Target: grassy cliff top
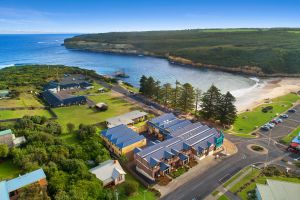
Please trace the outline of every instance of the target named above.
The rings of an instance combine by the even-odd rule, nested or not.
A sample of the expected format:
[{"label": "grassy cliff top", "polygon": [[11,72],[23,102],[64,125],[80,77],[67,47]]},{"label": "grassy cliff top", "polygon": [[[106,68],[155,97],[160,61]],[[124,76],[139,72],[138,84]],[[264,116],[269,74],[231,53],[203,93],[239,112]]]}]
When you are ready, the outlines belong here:
[{"label": "grassy cliff top", "polygon": [[105,51],[144,54],[166,57],[182,58],[200,65],[212,65],[232,69],[232,71],[241,71],[244,69],[252,70],[258,73],[265,74],[300,74],[300,59],[298,55],[300,55],[300,29],[279,28],[275,29],[205,29],[191,30],[169,31],[128,32],[118,32],[80,35],[65,40],[65,44],[67,48],[74,48],[85,49],[95,51]]}]

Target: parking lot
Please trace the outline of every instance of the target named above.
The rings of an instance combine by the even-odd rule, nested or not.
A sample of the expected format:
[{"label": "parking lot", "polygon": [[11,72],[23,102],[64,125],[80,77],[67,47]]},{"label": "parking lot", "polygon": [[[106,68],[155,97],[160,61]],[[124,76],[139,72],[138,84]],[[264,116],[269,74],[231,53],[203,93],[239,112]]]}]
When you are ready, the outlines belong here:
[{"label": "parking lot", "polygon": [[300,104],[296,106],[293,108],[297,110],[296,113],[292,113],[286,112],[289,116],[287,119],[283,119],[283,122],[277,125],[269,131],[260,131],[261,135],[265,135],[266,136],[270,133],[272,138],[279,140],[281,137],[285,136],[291,132],[299,126],[300,126]]}]

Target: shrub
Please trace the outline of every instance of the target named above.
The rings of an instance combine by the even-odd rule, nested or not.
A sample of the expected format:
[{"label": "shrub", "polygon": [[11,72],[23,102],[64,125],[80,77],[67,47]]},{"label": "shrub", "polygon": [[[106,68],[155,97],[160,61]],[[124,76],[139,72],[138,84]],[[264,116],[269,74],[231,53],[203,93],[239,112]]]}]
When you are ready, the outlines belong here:
[{"label": "shrub", "polygon": [[266,106],[268,107],[263,107],[262,110],[263,113],[266,113],[273,110],[273,106]]},{"label": "shrub", "polygon": [[131,196],[132,195],[138,191],[138,183],[134,182],[129,182],[125,183],[124,187],[125,193],[127,196]]}]

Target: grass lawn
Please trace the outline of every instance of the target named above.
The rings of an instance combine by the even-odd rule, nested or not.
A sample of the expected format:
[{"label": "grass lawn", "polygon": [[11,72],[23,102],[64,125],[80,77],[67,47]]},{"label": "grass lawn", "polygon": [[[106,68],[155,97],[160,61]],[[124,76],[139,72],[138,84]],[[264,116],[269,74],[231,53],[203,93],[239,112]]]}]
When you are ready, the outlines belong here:
[{"label": "grass lawn", "polygon": [[[300,98],[298,95],[290,93],[290,94],[285,95],[274,99],[269,103],[264,104],[259,106],[255,108],[251,111],[242,113],[238,115],[238,117],[233,126],[232,132],[240,135],[237,136],[249,136],[249,132],[250,133],[267,122],[271,120],[279,114],[284,112],[288,110],[293,104],[293,103],[297,102]],[[266,113],[262,113],[262,108],[267,106],[273,106],[273,110]]]},{"label": "grass lawn", "polygon": [[102,102],[106,103],[108,106],[108,110],[101,112],[94,109],[89,108],[87,105],[83,105],[66,107],[54,108],[53,111],[57,114],[58,118],[57,121],[62,125],[64,133],[67,131],[66,126],[67,123],[73,123],[77,128],[79,124],[83,123],[84,124],[94,124],[105,121],[108,118],[117,116],[131,111],[136,109],[136,107],[122,99],[117,97],[113,97],[110,92],[88,97],[97,103]]},{"label": "grass lawn", "polygon": [[11,160],[5,160],[7,161],[0,162],[0,181],[3,180],[14,178],[16,177],[20,174],[20,170],[13,164]]},{"label": "grass lawn", "polygon": [[250,167],[247,167],[245,168],[241,171],[240,171],[232,177],[225,183],[224,184],[223,186],[226,187],[238,178],[238,177],[244,173],[244,171],[248,170]]},{"label": "grass lawn", "polygon": [[60,138],[61,139],[66,142],[66,143],[71,145],[74,144],[79,144],[80,140],[78,140],[75,133],[69,133],[67,134],[63,134],[59,136]]},{"label": "grass lawn", "polygon": [[120,86],[126,89],[135,93],[139,93],[139,89],[129,85],[122,83]]},{"label": "grass lawn", "polygon": [[216,191],[212,192],[212,196],[217,196],[215,195],[219,194],[219,191],[215,190]]},{"label": "grass lawn", "polygon": [[76,95],[84,95],[95,94],[99,94],[98,90],[101,88],[105,88],[103,86],[95,82],[93,84],[94,88],[86,90],[81,90],[78,92],[76,92]]},{"label": "grass lawn", "polygon": [[287,145],[291,142],[294,137],[297,136],[300,131],[300,126],[292,132],[290,133],[286,136],[281,139],[280,142]]},{"label": "grass lawn", "polygon": [[270,179],[274,180],[285,181],[291,182],[300,183],[300,179],[299,178],[276,176],[268,177],[264,176],[257,178],[255,182],[251,182],[251,178],[252,179],[258,176],[260,172],[260,170],[254,168],[253,171],[251,171],[243,178],[231,188],[229,190],[233,193],[237,192],[242,186],[246,185],[246,183],[250,183],[247,187],[240,192],[237,193],[238,196],[242,199],[248,199],[248,193],[255,190],[256,184],[257,183],[262,184],[266,184],[266,179]]},{"label": "grass lawn", "polygon": [[36,109],[34,110],[0,110],[0,119],[6,119],[21,118],[26,115],[32,116],[35,115],[44,116],[48,118],[52,117],[48,110],[40,109]]},{"label": "grass lawn", "polygon": [[225,195],[223,195],[219,197],[218,200],[231,200]]},{"label": "grass lawn", "polygon": [[126,172],[127,173],[125,179],[127,180],[124,182],[135,182],[139,184],[138,192],[135,194],[129,197],[125,195],[124,188],[124,183],[117,186],[118,193],[120,194],[119,199],[122,200],[143,200],[145,194],[145,199],[147,200],[151,200],[158,199],[153,192],[149,191],[134,178],[130,173]]},{"label": "grass lawn", "polygon": [[4,108],[19,107],[40,107],[44,105],[40,102],[39,102],[37,98],[31,94],[24,92],[22,93],[21,93],[19,97],[14,99],[1,99],[0,102],[0,108]]}]

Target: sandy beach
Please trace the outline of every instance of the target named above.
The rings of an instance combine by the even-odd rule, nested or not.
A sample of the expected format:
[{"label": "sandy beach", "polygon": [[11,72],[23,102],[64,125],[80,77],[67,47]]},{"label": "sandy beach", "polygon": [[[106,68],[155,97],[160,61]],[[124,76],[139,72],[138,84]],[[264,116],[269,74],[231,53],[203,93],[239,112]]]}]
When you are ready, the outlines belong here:
[{"label": "sandy beach", "polygon": [[258,81],[253,87],[239,90],[237,91],[232,91],[233,95],[235,96],[237,100],[236,103],[237,109],[239,113],[251,108],[255,107],[260,104],[263,103],[264,100],[268,98],[274,98],[287,94],[291,92],[296,92],[300,90],[300,78],[272,78],[270,79],[263,79]]}]

